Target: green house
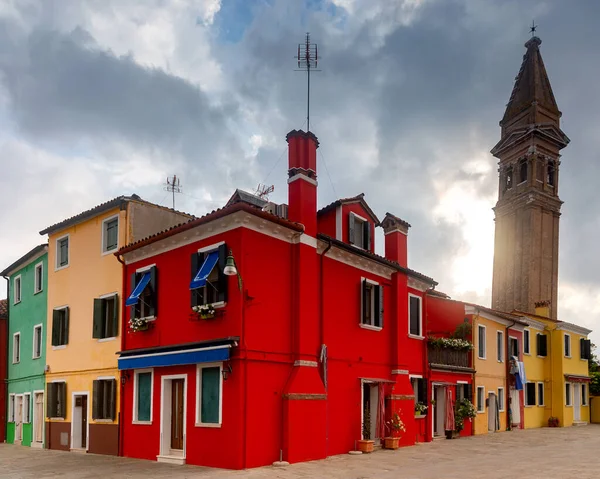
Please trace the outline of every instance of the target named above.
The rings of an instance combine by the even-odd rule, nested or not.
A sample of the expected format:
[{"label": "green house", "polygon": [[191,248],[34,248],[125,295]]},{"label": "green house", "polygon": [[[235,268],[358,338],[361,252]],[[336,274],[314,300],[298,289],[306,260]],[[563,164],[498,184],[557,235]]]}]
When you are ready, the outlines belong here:
[{"label": "green house", "polygon": [[46,353],[45,348],[47,304],[47,243],[34,248],[3,271],[0,275],[6,277],[9,282],[8,307],[8,401],[6,443],[18,444],[35,447],[44,447],[44,398]]}]

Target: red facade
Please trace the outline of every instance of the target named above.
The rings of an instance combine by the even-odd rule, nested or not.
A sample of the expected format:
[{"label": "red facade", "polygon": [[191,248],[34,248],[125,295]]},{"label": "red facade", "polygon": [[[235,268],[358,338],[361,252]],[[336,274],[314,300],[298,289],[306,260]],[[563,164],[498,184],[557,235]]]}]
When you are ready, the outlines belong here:
[{"label": "red facade", "polygon": [[[141,314],[138,306],[126,306],[143,275],[151,271],[150,294],[139,299],[152,305],[152,316],[142,330],[125,333],[119,366],[123,374],[121,404],[121,455],[235,469],[263,466],[282,459],[294,463],[352,451],[363,435],[364,419],[370,416],[370,436],[376,440],[392,434],[382,422],[398,411],[406,427],[400,443],[405,446],[433,438],[432,414],[415,418],[415,392],[410,378],[423,378],[422,399],[428,404],[433,393],[430,379],[446,384],[472,380],[469,371],[432,371],[427,360],[427,331],[442,321],[459,322],[465,317],[458,307],[429,309],[433,298],[425,293],[437,284],[431,279],[406,268],[408,224],[388,213],[381,224],[361,195],[338,201],[316,212],[316,136],[296,130],[289,133],[289,206],[287,219],[276,216],[242,200],[197,220],[121,249],[126,284],[124,331],[131,315]],[[374,254],[374,227],[382,226],[386,236],[384,258]],[[240,277],[223,275],[233,261]],[[213,302],[215,311],[202,309]],[[149,405],[144,398],[147,393],[153,398]],[[209,265],[211,258],[217,262],[212,270]]]}]

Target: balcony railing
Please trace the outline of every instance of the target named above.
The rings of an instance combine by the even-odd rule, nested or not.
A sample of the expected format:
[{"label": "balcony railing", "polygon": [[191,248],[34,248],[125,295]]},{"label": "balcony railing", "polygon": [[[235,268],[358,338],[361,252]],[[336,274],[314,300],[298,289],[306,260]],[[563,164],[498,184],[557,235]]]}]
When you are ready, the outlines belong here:
[{"label": "balcony railing", "polygon": [[470,367],[470,363],[469,359],[471,354],[471,350],[458,350],[428,345],[428,358],[430,364],[434,364],[459,367],[468,368]]}]

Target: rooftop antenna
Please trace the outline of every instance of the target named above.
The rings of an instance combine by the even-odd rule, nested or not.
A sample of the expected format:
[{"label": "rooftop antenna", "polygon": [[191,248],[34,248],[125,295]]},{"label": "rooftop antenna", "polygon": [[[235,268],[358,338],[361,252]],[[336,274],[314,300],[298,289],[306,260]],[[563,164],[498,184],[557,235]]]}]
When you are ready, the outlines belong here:
[{"label": "rooftop antenna", "polygon": [[266,186],[268,185],[259,184],[256,190],[255,195],[264,200],[268,201],[268,195],[274,191],[274,185]]},{"label": "rooftop antenna", "polygon": [[166,184],[164,185],[164,189],[169,192],[172,192],[172,208],[175,209],[175,193],[182,193],[180,181],[174,174],[172,178],[167,177]]},{"label": "rooftop antenna", "polygon": [[317,43],[310,43],[310,33],[306,32],[305,42],[298,44],[298,53],[296,57],[298,60],[298,71],[307,71],[307,131],[310,131],[310,77],[311,71],[322,71],[317,69],[318,53]]},{"label": "rooftop antenna", "polygon": [[538,25],[535,25],[535,23],[533,19],[532,21],[532,26],[530,27],[530,31],[532,38],[535,36],[536,28],[537,30]]}]

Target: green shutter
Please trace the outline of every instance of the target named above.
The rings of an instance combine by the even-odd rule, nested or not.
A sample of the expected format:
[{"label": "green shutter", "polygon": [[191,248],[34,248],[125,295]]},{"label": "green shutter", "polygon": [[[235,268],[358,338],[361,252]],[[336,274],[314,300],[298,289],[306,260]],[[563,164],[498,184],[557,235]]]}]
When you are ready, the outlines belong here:
[{"label": "green shutter", "polygon": [[92,419],[96,420],[101,418],[100,414],[99,407],[101,395],[101,386],[99,380],[93,380],[92,409]]},{"label": "green shutter", "polygon": [[201,381],[201,423],[219,423],[220,388],[220,367],[208,367],[206,368],[202,368]]},{"label": "green shutter", "polygon": [[57,413],[57,417],[62,417],[64,420],[66,417],[66,383],[57,383],[57,387],[58,391],[57,393],[57,397],[60,396],[61,400],[61,410]]},{"label": "green shutter", "polygon": [[113,379],[104,383],[110,387],[109,403],[108,418],[114,421],[116,414],[116,381],[117,380]]},{"label": "green shutter", "polygon": [[60,322],[59,311],[57,310],[53,310],[52,318],[52,340],[51,345],[55,346],[59,345],[60,331]]},{"label": "green shutter", "polygon": [[119,322],[119,295],[115,293],[113,307],[114,305],[113,318],[112,328],[111,332],[113,338],[118,336]]},{"label": "green shutter", "polygon": [[103,315],[104,310],[103,306],[105,302],[103,299],[94,298],[93,315],[93,338],[99,339],[104,337],[103,333],[104,313]]},{"label": "green shutter", "polygon": [[56,403],[57,399],[56,392],[56,383],[47,383],[47,395],[46,402],[47,400],[46,409],[46,417],[49,418],[56,417]]},{"label": "green shutter", "polygon": [[218,301],[227,302],[228,296],[228,287],[229,277],[224,274],[224,269],[226,265],[226,261],[228,254],[228,252],[226,244],[222,244],[219,248],[218,273],[219,276],[218,281]]},{"label": "green shutter", "polygon": [[64,343],[62,344],[68,344],[69,340],[69,323],[70,309],[71,308],[67,307],[63,310],[65,311],[64,330]]},{"label": "green shutter", "polygon": [[427,388],[427,383],[426,379],[420,377],[419,382],[419,386],[420,390],[419,394],[421,402],[425,405],[429,403],[428,399]]},{"label": "green shutter", "polygon": [[146,372],[148,373],[139,373],[137,376],[137,403],[135,406],[137,409],[137,421],[150,421],[151,413],[151,397],[152,393],[151,389],[152,373]]}]

